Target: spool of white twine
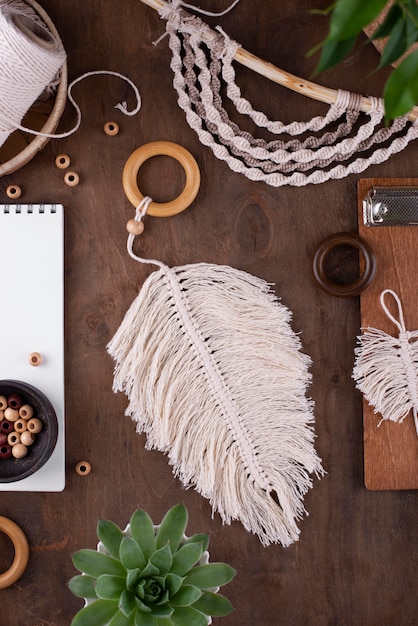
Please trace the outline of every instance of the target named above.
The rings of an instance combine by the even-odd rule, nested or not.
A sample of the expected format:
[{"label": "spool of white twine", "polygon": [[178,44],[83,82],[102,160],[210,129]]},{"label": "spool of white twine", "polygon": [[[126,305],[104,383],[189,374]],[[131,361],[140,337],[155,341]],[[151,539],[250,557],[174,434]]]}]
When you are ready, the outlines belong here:
[{"label": "spool of white twine", "polygon": [[0,4],[0,147],[4,144],[11,133],[19,127],[24,116],[41,94],[54,80],[65,60],[66,54],[62,44],[56,40],[46,27],[17,10],[18,4]]}]

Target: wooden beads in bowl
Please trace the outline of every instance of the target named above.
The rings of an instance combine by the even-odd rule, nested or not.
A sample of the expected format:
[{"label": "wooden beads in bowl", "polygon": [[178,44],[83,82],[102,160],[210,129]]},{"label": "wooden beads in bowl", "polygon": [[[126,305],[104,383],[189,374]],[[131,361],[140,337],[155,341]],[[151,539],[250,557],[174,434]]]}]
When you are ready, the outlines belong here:
[{"label": "wooden beads in bowl", "polygon": [[37,434],[42,431],[43,425],[42,420],[35,416],[33,407],[29,404],[25,402],[24,398],[18,394],[12,394],[9,396],[0,396],[0,460],[7,459],[13,456],[16,460],[25,457],[28,453],[28,448],[35,443]]}]

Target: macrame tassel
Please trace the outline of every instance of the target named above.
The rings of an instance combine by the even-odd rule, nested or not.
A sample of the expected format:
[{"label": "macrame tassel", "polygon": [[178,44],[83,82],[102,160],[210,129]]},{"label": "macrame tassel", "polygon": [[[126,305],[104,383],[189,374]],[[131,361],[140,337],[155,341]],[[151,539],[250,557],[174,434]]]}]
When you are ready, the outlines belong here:
[{"label": "macrame tassel", "polygon": [[247,530],[256,534],[264,545],[279,542],[285,546],[298,539],[299,531],[296,522],[306,513],[302,497],[312,485],[312,474],[323,475],[321,462],[314,449],[313,402],[305,396],[311,377],[309,372],[310,358],[301,352],[300,340],[290,327],[290,311],[280,303],[264,281],[230,267],[202,263],[170,268],[158,262],[159,270],[149,276],[107,349],[116,361],[114,390],[126,392],[130,402],[126,411],[137,423],[137,431],[147,433],[147,448],[157,449],[167,454],[174,472],[186,486],[193,486],[210,502],[226,524],[239,519]]},{"label": "macrame tassel", "polygon": [[[386,289],[381,294],[380,299],[381,305],[387,316],[399,329],[399,337],[393,337],[382,331],[374,328],[368,328],[359,339],[359,345],[355,350],[356,358],[353,373],[357,386],[376,413],[380,413],[382,418],[378,425],[384,420],[389,420],[395,422],[402,422],[412,410],[416,429],[418,435],[418,331],[406,331],[400,299],[392,290]],[[399,320],[392,316],[384,302],[386,294],[390,294],[395,300],[398,308]]]}]

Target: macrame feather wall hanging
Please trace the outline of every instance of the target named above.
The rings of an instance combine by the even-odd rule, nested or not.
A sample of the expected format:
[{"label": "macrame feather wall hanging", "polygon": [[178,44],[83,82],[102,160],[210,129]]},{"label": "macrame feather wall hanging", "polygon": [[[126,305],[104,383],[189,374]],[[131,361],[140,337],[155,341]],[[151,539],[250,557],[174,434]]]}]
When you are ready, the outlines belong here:
[{"label": "macrame feather wall hanging", "polygon": [[[136,208],[135,219],[128,221],[128,254],[138,262],[155,264],[159,269],[148,277],[107,348],[115,360],[114,391],[125,391],[130,401],[125,413],[137,422],[137,431],[147,433],[147,446],[166,453],[175,473],[186,486],[192,486],[210,501],[225,523],[239,519],[247,530],[256,534],[264,545],[281,542],[285,547],[298,538],[299,530],[296,522],[306,513],[303,503],[304,495],[312,485],[312,474],[322,475],[321,462],[314,449],[313,404],[306,394],[310,379],[310,358],[302,352],[300,340],[290,327],[291,314],[263,280],[228,266],[204,263],[170,267],[159,261],[140,258],[133,251],[135,236],[143,233],[143,215],[170,216],[186,208],[195,197],[200,179],[198,167],[191,154],[171,142],[152,142],[135,151],[125,165],[123,177],[125,192]],[[163,154],[176,158],[186,169],[186,185],[180,197],[170,203],[155,203],[141,194],[137,186],[137,170],[148,157]]]},{"label": "macrame feather wall hanging", "polygon": [[[172,56],[171,67],[174,73],[173,83],[178,95],[178,104],[184,110],[188,124],[195,130],[201,143],[211,148],[216,157],[226,162],[231,169],[255,181],[262,181],[274,187],[286,185],[300,186],[342,178],[350,174],[363,172],[370,165],[382,163],[392,155],[402,150],[418,136],[418,128],[415,111],[410,115],[395,119],[389,127],[384,125],[384,108],[382,99],[373,97],[368,98],[342,90],[336,91],[303,80],[262,61],[241,48],[240,44],[230,39],[219,27],[215,32],[199,18],[185,11],[181,6],[191,6],[177,0],[168,3],[163,0],[141,0],[156,10],[165,21]],[[235,80],[234,60],[261,73],[274,81],[310,97],[331,104],[325,116],[317,116],[306,122],[285,123],[269,120],[264,113],[253,109],[249,101],[243,98]],[[226,95],[239,113],[250,118],[255,125],[279,137],[268,141],[255,137],[243,130],[229,118],[221,97],[221,85],[225,87]]]}]

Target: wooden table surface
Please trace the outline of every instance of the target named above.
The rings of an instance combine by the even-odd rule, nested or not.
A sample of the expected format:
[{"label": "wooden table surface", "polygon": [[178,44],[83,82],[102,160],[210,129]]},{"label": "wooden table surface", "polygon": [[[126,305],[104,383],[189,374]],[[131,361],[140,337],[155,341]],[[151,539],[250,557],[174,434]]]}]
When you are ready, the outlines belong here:
[{"label": "wooden table surface", "polygon": [[[22,202],[61,202],[65,208],[65,359],[66,405],[66,489],[61,493],[0,493],[0,515],[13,519],[26,531],[30,546],[30,561],[19,582],[0,592],[0,626],[67,626],[83,602],[70,593],[66,583],[76,572],[69,555],[80,548],[95,547],[97,518],[108,518],[124,527],[135,508],[143,507],[157,522],[172,504],[184,501],[189,511],[189,531],[211,534],[211,560],[226,561],[237,569],[237,576],[224,590],[236,609],[231,616],[213,621],[226,626],[406,626],[418,623],[417,590],[417,491],[367,491],[363,484],[362,399],[351,378],[353,352],[360,327],[359,298],[337,299],[320,290],[311,277],[311,257],[318,244],[328,235],[341,231],[357,231],[357,175],[315,186],[273,188],[233,172],[200,143],[177,105],[166,38],[153,46],[165,27],[155,11],[136,0],[92,0],[88,2],[43,0],[42,4],[58,28],[67,52],[70,81],[87,71],[107,69],[125,74],[138,85],[143,102],[139,115],[126,118],[112,107],[123,98],[133,105],[130,87],[114,77],[93,77],[76,86],[73,93],[82,110],[82,127],[68,139],[51,140],[29,164],[0,180],[0,202],[7,201],[5,189],[11,183],[22,186]],[[200,192],[189,210],[164,221],[149,217],[141,246],[144,254],[174,265],[203,261],[231,265],[273,282],[277,293],[293,313],[292,325],[313,361],[310,395],[315,402],[316,447],[327,473],[304,498],[309,515],[300,522],[300,540],[286,549],[278,545],[265,548],[237,522],[223,527],[218,515],[212,517],[210,504],[193,489],[185,491],[162,453],[145,450],[145,436],[136,434],[134,423],[124,415],[126,397],[112,392],[113,363],[105,348],[151,268],[140,266],[127,256],[125,223],[134,213],[121,185],[122,167],[134,149],[152,140],[173,140],[190,150],[198,160],[202,177]],[[314,7],[326,7],[329,0],[267,0],[257,3],[243,0],[230,14],[207,22],[220,25],[249,51],[291,72],[309,78],[316,62],[305,53],[325,35],[326,20],[308,13]],[[272,118],[286,121],[307,119],[327,108],[269,82],[246,69],[237,66],[237,80],[246,98]],[[322,84],[380,96],[385,75],[369,75],[377,61],[377,51],[358,47],[341,66],[317,79]],[[174,198],[182,189],[182,172],[173,160],[163,157],[143,166],[141,185],[157,202]],[[418,143],[379,166],[369,167],[364,177],[412,177],[417,175]],[[54,162],[59,153],[67,153],[80,177],[79,186],[68,188]],[[0,571],[6,570],[13,554],[7,539],[0,533]],[[115,138],[104,135],[103,124],[110,119],[119,122],[121,131]],[[79,460],[88,460],[93,468],[89,476],[79,477],[74,470]],[[75,117],[69,104],[58,129],[69,129]],[[222,11],[229,2],[200,0],[201,7]]]}]

